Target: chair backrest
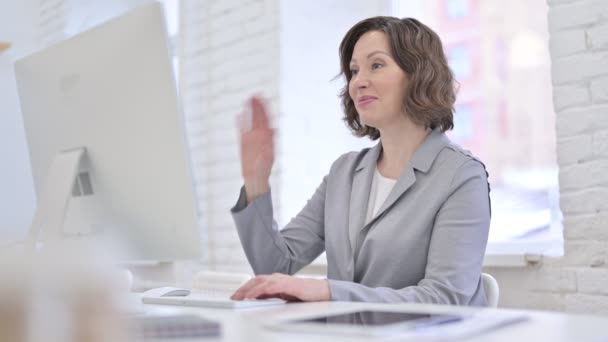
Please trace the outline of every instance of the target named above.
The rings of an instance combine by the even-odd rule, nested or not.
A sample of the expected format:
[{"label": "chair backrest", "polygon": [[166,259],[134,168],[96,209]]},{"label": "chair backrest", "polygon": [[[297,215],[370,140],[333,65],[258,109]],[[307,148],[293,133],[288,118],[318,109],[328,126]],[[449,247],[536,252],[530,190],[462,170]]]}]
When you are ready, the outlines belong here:
[{"label": "chair backrest", "polygon": [[499,299],[499,287],[498,283],[495,278],[490,275],[486,273],[482,273],[481,277],[489,308],[490,307],[497,307]]}]

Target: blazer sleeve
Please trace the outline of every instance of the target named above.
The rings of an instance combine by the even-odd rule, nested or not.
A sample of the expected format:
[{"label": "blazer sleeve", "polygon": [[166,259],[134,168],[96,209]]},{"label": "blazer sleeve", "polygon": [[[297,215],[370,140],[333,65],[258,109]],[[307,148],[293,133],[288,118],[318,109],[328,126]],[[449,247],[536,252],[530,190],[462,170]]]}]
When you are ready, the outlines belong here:
[{"label": "blazer sleeve", "polygon": [[243,186],[236,205],[231,210],[232,214],[243,249],[255,274],[270,274],[276,272],[292,275],[311,262],[325,250],[324,236],[324,213],[327,176],[297,216],[290,221],[283,230],[279,230],[274,219],[271,196],[269,192],[257,198],[247,206],[245,189]]},{"label": "blazer sleeve", "polygon": [[[460,166],[451,183],[449,195],[437,213],[431,237],[424,277],[417,285],[398,289],[382,287],[373,288],[347,281],[329,280],[330,289],[332,300],[378,302],[401,302],[469,305],[485,305],[485,302],[472,303],[472,299],[477,291],[483,291],[480,285],[480,278],[490,224],[490,211],[489,188],[485,167],[478,160],[468,160]],[[403,260],[403,267],[407,267],[407,260]]]}]

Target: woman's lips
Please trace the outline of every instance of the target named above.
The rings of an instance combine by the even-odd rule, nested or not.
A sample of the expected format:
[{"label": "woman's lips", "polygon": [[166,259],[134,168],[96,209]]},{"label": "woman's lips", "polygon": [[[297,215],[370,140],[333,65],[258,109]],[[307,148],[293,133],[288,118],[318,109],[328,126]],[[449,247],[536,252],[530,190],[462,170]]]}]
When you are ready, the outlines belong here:
[{"label": "woman's lips", "polygon": [[358,105],[361,106],[366,105],[376,100],[377,98],[370,96],[364,96],[360,98],[359,98],[357,102]]}]

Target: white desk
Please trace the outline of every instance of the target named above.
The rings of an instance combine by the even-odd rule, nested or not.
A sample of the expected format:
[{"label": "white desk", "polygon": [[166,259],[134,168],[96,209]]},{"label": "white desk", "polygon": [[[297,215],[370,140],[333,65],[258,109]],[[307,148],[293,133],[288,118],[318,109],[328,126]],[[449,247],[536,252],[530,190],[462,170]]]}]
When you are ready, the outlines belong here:
[{"label": "white desk", "polygon": [[[464,313],[478,309],[457,307],[411,304],[378,304],[335,302],[322,302],[318,303],[295,303],[278,306],[237,310],[167,306],[142,304],[146,313],[193,313],[220,322],[222,326],[222,337],[218,339],[202,339],[202,341],[304,341],[308,342],[341,341],[362,341],[364,338],[330,335],[316,335],[280,332],[267,329],[262,326],[274,320],[296,318],[318,314],[338,313],[360,309],[384,309],[423,310],[427,312]],[[527,314],[531,319],[500,328],[466,340],[490,342],[496,341],[515,342],[537,341],[566,342],[577,341],[608,342],[608,317],[581,315],[534,311],[514,311]]]}]

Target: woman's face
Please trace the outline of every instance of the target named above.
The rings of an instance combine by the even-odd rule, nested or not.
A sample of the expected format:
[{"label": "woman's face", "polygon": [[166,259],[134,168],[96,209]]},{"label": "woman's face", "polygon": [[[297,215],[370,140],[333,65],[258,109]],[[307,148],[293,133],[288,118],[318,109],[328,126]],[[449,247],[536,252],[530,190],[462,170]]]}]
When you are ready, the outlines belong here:
[{"label": "woman's face", "polygon": [[361,36],[354,46],[350,67],[352,77],[349,83],[349,94],[353,100],[361,121],[365,125],[380,129],[404,118],[402,111],[405,90],[408,83],[408,78],[406,74],[397,64],[392,56],[388,37],[382,31],[369,31]]}]

